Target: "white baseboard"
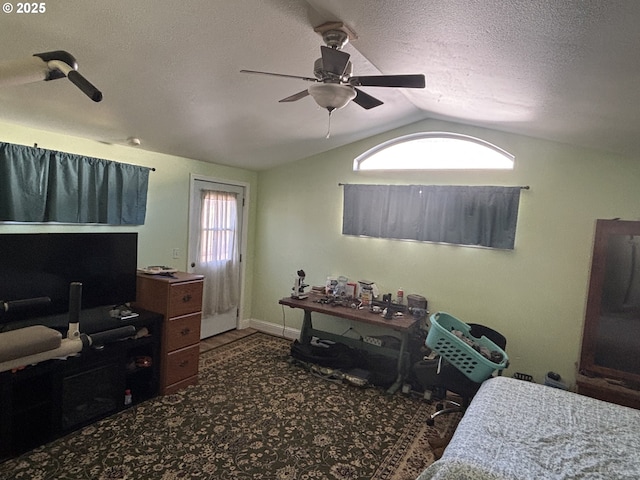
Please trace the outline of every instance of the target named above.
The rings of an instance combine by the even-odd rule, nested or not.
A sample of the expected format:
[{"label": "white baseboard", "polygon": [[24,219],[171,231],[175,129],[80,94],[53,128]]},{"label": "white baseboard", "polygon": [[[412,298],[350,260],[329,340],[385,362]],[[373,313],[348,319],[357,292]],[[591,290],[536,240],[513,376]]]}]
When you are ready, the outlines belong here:
[{"label": "white baseboard", "polygon": [[238,323],[238,324],[237,328],[240,330],[248,328],[252,327],[251,326],[251,319],[240,319]]},{"label": "white baseboard", "polygon": [[248,326],[257,330],[271,335],[278,336],[293,340],[294,339],[298,339],[300,336],[300,330],[286,326],[283,330],[283,326],[273,323],[255,319],[249,319],[249,324]]}]

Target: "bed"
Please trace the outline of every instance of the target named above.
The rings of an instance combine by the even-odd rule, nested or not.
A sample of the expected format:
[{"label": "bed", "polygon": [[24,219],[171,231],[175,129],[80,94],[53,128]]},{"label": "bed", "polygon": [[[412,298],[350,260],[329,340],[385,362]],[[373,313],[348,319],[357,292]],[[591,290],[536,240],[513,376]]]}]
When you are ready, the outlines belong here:
[{"label": "bed", "polygon": [[550,387],[506,377],[496,377],[484,382],[465,413],[452,439],[441,458],[421,473],[417,480],[441,480],[600,479],[605,480],[640,479],[640,411],[620,406]]}]

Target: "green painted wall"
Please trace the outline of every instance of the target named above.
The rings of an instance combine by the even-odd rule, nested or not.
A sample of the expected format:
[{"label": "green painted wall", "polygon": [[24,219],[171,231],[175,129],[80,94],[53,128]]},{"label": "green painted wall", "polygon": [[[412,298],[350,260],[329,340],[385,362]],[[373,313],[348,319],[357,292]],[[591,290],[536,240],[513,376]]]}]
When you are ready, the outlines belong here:
[{"label": "green painted wall", "polygon": [[[160,263],[186,269],[189,175],[195,174],[249,183],[250,189],[248,247],[245,266],[243,318],[269,322],[279,327],[300,328],[301,312],[279,307],[278,299],[289,294],[296,271],[303,267],[311,284],[323,284],[326,276],[343,274],[354,280],[366,278],[376,281],[383,292],[393,292],[399,288],[428,297],[430,311],[446,311],[465,321],[488,324],[506,334],[512,363],[507,374],[517,371],[533,374],[539,382],[547,370],[555,370],[571,382],[579,354],[595,219],[619,217],[634,220],[640,219],[636,207],[639,202],[640,163],[635,159],[499,132],[436,121],[424,121],[287,165],[258,173],[194,160],[0,123],[0,141],[48,148],[156,168],[150,178],[146,225],[125,230],[140,232],[139,266]],[[410,242],[341,236],[342,190],[338,183],[390,183],[531,185],[522,195],[515,251],[510,252]],[[453,131],[480,137],[516,155],[516,170],[509,172],[353,173],[351,164],[356,156],[384,140],[419,131]],[[123,227],[26,225],[0,225],[0,232],[119,230]],[[330,329],[342,334],[350,325],[331,320]],[[172,258],[172,248],[179,248],[182,254],[178,261]]]},{"label": "green painted wall", "polygon": [[[134,231],[139,233],[138,266],[164,264],[183,270],[187,269],[187,257],[190,173],[220,179],[242,182],[249,185],[248,251],[245,260],[244,292],[245,298],[242,313],[243,318],[251,318],[251,309],[255,223],[257,180],[256,172],[147,151],[137,148],[103,143],[86,139],[53,133],[0,122],[0,141],[31,146],[35,143],[42,148],[62,151],[154,168],[156,172],[150,172],[146,220],[144,226],[126,227],[54,225],[18,225],[0,224],[0,233],[70,231]],[[172,258],[173,248],[179,248],[180,255],[178,259]]]},{"label": "green painted wall", "polygon": [[[531,374],[540,382],[548,370],[557,371],[570,382],[574,382],[575,364],[579,356],[595,220],[601,218],[640,219],[637,208],[640,201],[640,164],[638,160],[505,133],[436,121],[424,121],[287,165],[260,173],[255,252],[253,318],[298,329],[301,324],[301,311],[280,308],[277,299],[289,295],[296,270],[303,268],[311,285],[323,284],[328,275],[345,275],[353,280],[366,279],[375,281],[383,292],[395,292],[398,288],[427,297],[430,311],[446,311],[465,321],[485,324],[502,332],[507,338],[511,364],[507,375],[517,371]],[[503,251],[413,242],[341,236],[342,190],[338,183],[384,183],[502,185],[529,185],[532,190],[522,191],[515,251]],[[417,131],[452,131],[482,138],[516,155],[515,170],[507,172],[353,173],[352,164],[354,157],[383,141]],[[351,325],[331,320],[329,329],[342,334]]]}]

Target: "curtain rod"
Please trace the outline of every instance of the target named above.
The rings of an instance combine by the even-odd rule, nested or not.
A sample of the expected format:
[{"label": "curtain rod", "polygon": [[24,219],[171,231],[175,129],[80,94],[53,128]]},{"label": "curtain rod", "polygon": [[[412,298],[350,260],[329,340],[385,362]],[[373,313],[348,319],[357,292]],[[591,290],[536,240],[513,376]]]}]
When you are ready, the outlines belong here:
[{"label": "curtain rod", "polygon": [[[525,190],[530,190],[531,187],[527,185],[525,186],[516,186],[516,188],[519,188]],[[343,183],[338,183],[338,186],[350,185],[349,184]],[[369,184],[357,184],[360,185],[371,185]],[[441,186],[448,186],[446,185],[438,185]],[[475,186],[473,185],[466,185],[469,186]],[[435,186],[437,185],[433,185],[431,186]],[[505,186],[503,187],[507,187],[509,186]]]}]

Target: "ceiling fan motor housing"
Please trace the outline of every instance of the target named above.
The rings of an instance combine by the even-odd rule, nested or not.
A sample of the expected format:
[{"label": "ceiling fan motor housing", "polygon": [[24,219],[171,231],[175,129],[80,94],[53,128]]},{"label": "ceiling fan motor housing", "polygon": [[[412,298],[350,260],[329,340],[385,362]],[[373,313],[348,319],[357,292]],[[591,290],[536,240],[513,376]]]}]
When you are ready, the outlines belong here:
[{"label": "ceiling fan motor housing", "polygon": [[[314,63],[314,75],[319,81],[330,80],[332,75],[327,72],[324,68],[322,58],[317,58]],[[352,63],[349,61],[346,66],[342,78],[336,78],[335,81],[346,81],[352,74],[353,69],[352,67]]]}]

